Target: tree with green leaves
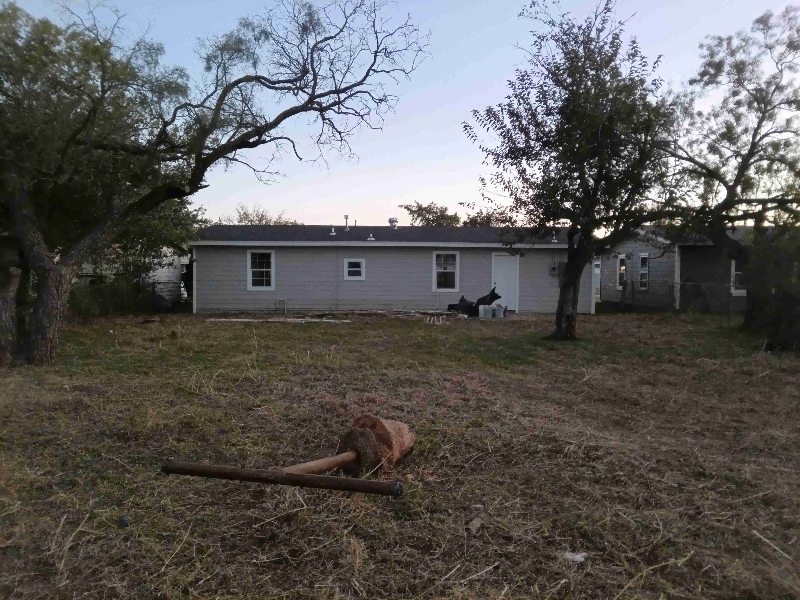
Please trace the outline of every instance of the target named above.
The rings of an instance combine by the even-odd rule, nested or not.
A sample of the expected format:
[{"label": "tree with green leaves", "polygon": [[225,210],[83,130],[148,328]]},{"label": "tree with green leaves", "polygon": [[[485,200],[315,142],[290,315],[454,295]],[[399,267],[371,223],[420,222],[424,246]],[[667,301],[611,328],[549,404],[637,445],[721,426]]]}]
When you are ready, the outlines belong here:
[{"label": "tree with green leaves", "polygon": [[[765,234],[767,225],[800,216],[800,82],[796,76],[800,67],[800,7],[790,5],[778,15],[769,10],[756,19],[749,30],[726,36],[709,36],[701,46],[701,65],[686,91],[674,98],[679,117],[669,152],[677,164],[683,196],[687,199],[687,211],[679,223],[680,229],[698,232],[723,248],[744,269],[750,257],[749,247],[727,234],[738,225],[755,223],[757,236]],[[748,320],[752,323],[758,320],[758,294],[748,294]]]},{"label": "tree with green leaves", "polygon": [[449,213],[447,207],[438,205],[433,202],[424,205],[417,201],[412,204],[399,205],[399,207],[405,210],[411,218],[411,226],[418,226],[458,227],[461,223],[461,219],[459,215],[455,213]]},{"label": "tree with green leaves", "polygon": [[277,215],[273,215],[265,208],[255,203],[248,205],[244,203],[240,203],[235,208],[235,214],[223,216],[218,221],[219,224],[237,225],[301,225],[303,224],[295,220],[284,217],[283,211]]},{"label": "tree with green leaves", "polygon": [[[312,159],[328,151],[349,151],[348,139],[361,126],[375,127],[397,100],[385,87],[414,70],[425,53],[425,40],[409,20],[392,25],[382,14],[382,0],[333,0],[321,6],[298,0],[284,2],[264,16],[242,19],[235,29],[203,44],[204,74],[201,81],[192,82],[184,69],[162,67],[163,46],[144,40],[124,45],[116,17],[107,27],[95,14],[60,27],[45,19],[35,19],[12,3],[0,6],[0,184],[3,190],[0,230],[15,237],[37,286],[24,348],[28,361],[39,364],[52,362],[57,347],[67,301],[77,269],[99,248],[113,243],[131,220],[154,211],[166,203],[189,197],[206,186],[206,175],[214,166],[242,164],[261,177],[269,176],[272,162],[288,154],[299,158],[309,150]],[[312,146],[303,149],[296,135],[309,125],[314,131]],[[257,164],[250,151],[259,148],[269,149],[272,159]]]},{"label": "tree with green leaves", "polygon": [[[510,93],[500,105],[472,113],[478,127],[465,123],[466,134],[479,145],[496,174],[483,183],[486,199],[491,202],[493,187],[510,199],[503,209],[523,225],[517,232],[518,242],[532,236],[548,235],[558,228],[565,228],[567,241],[566,264],[561,280],[554,338],[571,339],[575,337],[581,274],[595,256],[636,235],[637,229],[659,217],[666,206],[656,191],[666,171],[664,141],[671,125],[671,108],[659,94],[660,81],[653,74],[658,62],[652,64],[643,56],[635,39],[623,41],[624,24],[614,19],[614,0],[605,0],[586,18],[580,21],[567,14],[553,12],[559,4],[536,0],[522,13],[542,28],[533,35],[526,68],[519,69],[509,85]],[[490,133],[497,144],[480,142],[480,130]]]},{"label": "tree with green leaves", "polygon": [[149,213],[132,215],[120,229],[114,239],[113,243],[98,249],[91,254],[91,265],[100,272],[110,273],[125,283],[140,282],[156,269],[164,266],[175,257],[189,254],[189,242],[195,238],[199,229],[209,223],[203,216],[204,212],[201,208],[192,209],[190,198],[180,198],[163,203]]}]

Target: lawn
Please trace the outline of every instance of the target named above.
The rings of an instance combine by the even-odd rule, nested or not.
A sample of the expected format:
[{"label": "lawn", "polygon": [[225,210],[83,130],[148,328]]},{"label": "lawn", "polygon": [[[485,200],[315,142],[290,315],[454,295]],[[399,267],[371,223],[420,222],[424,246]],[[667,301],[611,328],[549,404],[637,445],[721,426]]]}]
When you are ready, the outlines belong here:
[{"label": "lawn", "polygon": [[[760,353],[762,340],[740,333],[727,319],[697,315],[606,315],[580,318],[578,343],[543,341],[553,324],[550,316],[491,322],[448,318],[443,325],[426,324],[423,317],[354,316],[350,324],[218,323],[200,317],[120,318],[69,326],[56,364],[50,368],[18,368],[0,374],[0,598],[10,598],[466,598],[613,599],[652,598],[787,599],[800,597],[800,356]],[[158,469],[164,458],[262,468],[285,465],[329,454],[354,417],[366,412],[407,422],[418,435],[414,452],[393,472],[373,476],[405,479],[405,494],[400,499],[162,475]],[[580,564],[565,558],[565,552],[586,554]],[[475,532],[466,526],[479,516],[485,521]]]}]

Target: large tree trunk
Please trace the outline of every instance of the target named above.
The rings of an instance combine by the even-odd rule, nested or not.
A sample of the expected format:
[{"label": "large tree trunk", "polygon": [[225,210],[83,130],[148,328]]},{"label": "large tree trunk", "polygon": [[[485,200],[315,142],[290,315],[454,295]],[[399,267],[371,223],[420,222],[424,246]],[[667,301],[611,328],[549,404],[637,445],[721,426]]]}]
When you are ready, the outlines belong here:
[{"label": "large tree trunk", "polygon": [[569,340],[576,339],[576,328],[578,312],[578,305],[580,286],[580,280],[587,261],[578,259],[577,264],[566,262],[564,273],[560,283],[558,306],[556,314],[556,329],[551,336],[552,339]]},{"label": "large tree trunk", "polygon": [[21,272],[20,279],[16,294],[16,306],[15,310],[16,322],[16,347],[20,349],[24,348],[27,340],[28,324],[30,314],[32,306],[33,294],[32,284],[33,280],[31,269],[26,257],[20,251],[20,261],[19,261]]},{"label": "large tree trunk", "polygon": [[21,270],[15,267],[11,267],[0,273],[0,366],[8,366],[11,362],[12,355],[15,346],[17,325],[16,300],[17,290],[20,282]]},{"label": "large tree trunk", "polygon": [[69,298],[76,272],[75,267],[63,267],[56,264],[44,269],[36,271],[36,297],[30,319],[26,351],[26,359],[32,364],[39,365],[52,363],[60,340],[63,322],[67,310]]}]

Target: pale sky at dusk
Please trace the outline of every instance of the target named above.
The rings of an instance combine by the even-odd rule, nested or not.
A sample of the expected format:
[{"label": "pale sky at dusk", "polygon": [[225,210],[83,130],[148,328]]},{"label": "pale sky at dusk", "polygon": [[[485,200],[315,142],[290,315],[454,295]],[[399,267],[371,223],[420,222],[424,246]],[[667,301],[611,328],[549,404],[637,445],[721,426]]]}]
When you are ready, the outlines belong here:
[{"label": "pale sky at dusk", "polygon": [[[260,184],[248,169],[214,170],[208,177],[209,188],[195,195],[195,203],[206,208],[208,218],[230,213],[238,202],[259,203],[275,214],[280,213],[308,224],[341,224],[345,213],[362,224],[385,225],[391,215],[399,218],[401,224],[409,224],[408,215],[397,205],[417,200],[423,203],[434,201],[466,215],[458,203],[464,201],[480,202],[478,176],[490,174],[477,147],[462,132],[462,121],[470,119],[470,111],[500,102],[506,93],[506,82],[525,58],[514,45],[527,45],[531,23],[517,17],[525,2],[521,0],[433,0],[398,2],[392,12],[400,20],[409,14],[422,31],[430,31],[430,55],[410,81],[403,82],[392,90],[401,98],[395,113],[387,116],[383,131],[364,130],[350,141],[358,160],[345,160],[332,155],[328,165],[299,162],[288,154],[278,167],[286,176],[273,185]],[[663,54],[659,75],[675,87],[690,76],[698,63],[698,44],[706,34],[727,34],[750,26],[753,19],[769,8],[777,12],[786,7],[786,0],[618,0],[617,13],[620,18],[631,17],[625,32],[636,37],[650,59]],[[236,0],[118,0],[110,2],[127,14],[127,29],[140,34],[150,25],[150,38],[166,45],[166,64],[177,64],[197,73],[201,65],[194,52],[197,39],[231,30],[241,16],[260,13],[271,2]],[[51,0],[17,0],[31,14],[59,19],[58,6]],[[581,18],[594,7],[594,0],[563,0],[562,7]],[[77,8],[86,4],[69,2]]]}]

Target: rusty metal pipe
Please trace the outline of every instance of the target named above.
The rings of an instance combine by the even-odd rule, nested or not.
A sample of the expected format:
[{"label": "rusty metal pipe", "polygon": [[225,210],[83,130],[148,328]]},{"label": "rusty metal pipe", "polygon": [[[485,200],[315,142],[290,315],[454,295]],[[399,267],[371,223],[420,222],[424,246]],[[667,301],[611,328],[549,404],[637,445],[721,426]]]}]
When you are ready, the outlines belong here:
[{"label": "rusty metal pipe", "polygon": [[402,495],[403,487],[400,481],[391,482],[305,474],[280,471],[252,469],[178,462],[169,462],[162,465],[161,469],[164,474],[184,475],[282,485],[385,495],[396,497]]},{"label": "rusty metal pipe", "polygon": [[312,474],[321,474],[335,469],[353,465],[358,459],[358,453],[354,451],[349,451],[337,455],[323,458],[283,468],[281,471],[289,473]]}]

